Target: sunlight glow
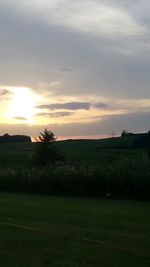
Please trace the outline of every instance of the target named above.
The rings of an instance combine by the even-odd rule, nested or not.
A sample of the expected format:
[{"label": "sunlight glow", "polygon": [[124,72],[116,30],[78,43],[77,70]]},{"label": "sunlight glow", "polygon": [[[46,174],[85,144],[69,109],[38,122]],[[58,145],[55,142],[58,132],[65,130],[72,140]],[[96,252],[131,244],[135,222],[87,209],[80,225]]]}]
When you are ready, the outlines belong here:
[{"label": "sunlight glow", "polygon": [[17,88],[11,88],[12,93],[13,93],[9,111],[9,117],[14,119],[19,120],[19,122],[23,121],[25,124],[25,122],[29,123],[33,123],[33,119],[32,118],[36,112],[35,109],[36,104],[37,100],[37,96],[28,88],[24,87],[19,87]]}]

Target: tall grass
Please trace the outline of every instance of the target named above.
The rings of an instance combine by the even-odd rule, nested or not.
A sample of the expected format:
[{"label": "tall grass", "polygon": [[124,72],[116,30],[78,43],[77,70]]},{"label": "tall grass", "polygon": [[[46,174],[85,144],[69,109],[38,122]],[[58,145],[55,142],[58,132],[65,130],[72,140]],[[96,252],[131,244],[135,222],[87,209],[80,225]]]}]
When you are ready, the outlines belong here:
[{"label": "tall grass", "polygon": [[90,196],[101,197],[124,198],[130,198],[142,200],[150,200],[150,159],[145,156],[138,158],[122,158],[119,160],[111,163],[103,162],[92,164],[81,164],[57,166],[51,166],[44,168],[37,168],[33,167],[27,168],[0,168],[0,191],[21,192],[28,192],[46,194],[52,194],[76,196]]}]

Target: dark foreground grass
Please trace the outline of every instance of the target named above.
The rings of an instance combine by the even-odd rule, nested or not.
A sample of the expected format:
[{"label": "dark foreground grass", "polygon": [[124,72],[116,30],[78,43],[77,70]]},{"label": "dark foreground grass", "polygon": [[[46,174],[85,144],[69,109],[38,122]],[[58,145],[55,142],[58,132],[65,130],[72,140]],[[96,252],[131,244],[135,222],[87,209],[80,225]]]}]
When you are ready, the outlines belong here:
[{"label": "dark foreground grass", "polygon": [[149,202],[123,201],[105,200],[86,198],[74,198],[52,197],[37,196],[21,194],[8,194],[0,193],[0,267],[46,267],[50,266],[55,267],[101,267],[150,267],[150,223]]}]

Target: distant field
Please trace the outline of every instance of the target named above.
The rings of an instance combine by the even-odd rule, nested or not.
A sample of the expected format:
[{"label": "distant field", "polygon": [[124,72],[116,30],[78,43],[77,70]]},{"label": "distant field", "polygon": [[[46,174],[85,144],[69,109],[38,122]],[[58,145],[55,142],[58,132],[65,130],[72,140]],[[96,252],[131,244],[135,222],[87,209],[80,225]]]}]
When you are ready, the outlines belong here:
[{"label": "distant field", "polygon": [[[61,141],[57,142],[57,145],[67,161],[105,161],[107,160],[108,162],[113,160],[118,159],[123,156],[132,156],[136,157],[144,153],[144,150],[140,149],[129,149],[119,148],[120,139],[116,138],[109,138],[111,139],[95,140],[79,140]],[[27,144],[29,143],[11,143],[9,144],[0,144],[0,164],[8,166],[17,164],[21,165],[28,164],[31,160],[33,153],[35,143]],[[122,144],[129,144],[133,138],[131,135],[131,138],[127,138],[127,140],[122,139]]]},{"label": "distant field", "polygon": [[33,144],[19,143],[3,143],[5,144],[0,143],[0,165],[9,166],[17,164],[19,168],[20,163],[21,165],[24,164],[26,162],[27,164],[30,160],[30,156],[32,153],[33,148]]},{"label": "distant field", "polygon": [[[127,149],[127,147],[123,148],[119,148],[119,146],[120,138],[109,138],[111,139],[93,140],[76,140],[64,141],[58,142],[58,146],[62,152],[63,152],[67,159],[76,160],[111,160],[118,159],[123,156],[134,156],[141,155],[141,153],[145,153],[143,149]],[[129,137],[128,143],[130,141],[131,141]],[[122,142],[124,143],[124,139]]]},{"label": "distant field", "polygon": [[50,266],[55,267],[98,267],[102,266],[107,267],[149,267],[150,261],[150,223],[149,202],[123,201],[105,200],[86,198],[45,197],[21,194],[8,194],[0,193],[0,267],[46,267]]}]

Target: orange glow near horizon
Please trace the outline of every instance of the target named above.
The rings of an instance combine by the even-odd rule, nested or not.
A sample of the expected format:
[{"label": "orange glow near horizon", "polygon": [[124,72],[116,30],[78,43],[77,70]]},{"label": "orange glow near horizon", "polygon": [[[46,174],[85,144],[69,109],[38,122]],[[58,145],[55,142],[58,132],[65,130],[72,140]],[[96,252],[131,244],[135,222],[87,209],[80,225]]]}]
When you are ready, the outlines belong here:
[{"label": "orange glow near horizon", "polygon": [[101,134],[98,135],[89,135],[85,136],[87,135],[75,136],[58,136],[57,141],[71,140],[84,139],[104,139],[112,137],[111,133],[110,135],[106,134],[105,135],[103,134],[99,135]]},{"label": "orange glow near horizon", "polygon": [[[84,136],[82,132],[80,136],[75,135],[71,137],[72,133],[71,128],[76,126],[78,130],[81,125],[87,125],[91,123],[91,127],[95,127],[96,123],[101,124],[108,118],[110,120],[115,116],[126,115],[137,112],[139,112],[139,106],[141,109],[147,108],[149,103],[150,103],[150,99],[141,99],[140,101],[134,100],[130,101],[126,99],[101,99],[92,97],[87,99],[85,99],[78,97],[67,97],[53,96],[50,94],[45,95],[42,91],[27,87],[15,87],[0,85],[1,95],[0,118],[1,125],[3,125],[4,129],[10,129],[14,132],[18,131],[18,129],[22,132],[29,128],[30,128],[31,136],[35,133],[35,137],[38,133],[39,129],[45,128],[56,129],[60,129],[59,135],[64,134],[64,136],[59,136],[57,140],[74,139],[99,139],[108,137],[108,130],[106,135],[90,135]],[[58,104],[69,103],[73,102],[85,103],[84,102],[90,103],[90,107],[87,109],[82,106],[76,109],[72,109],[65,106]],[[106,108],[98,108],[96,104],[100,102],[107,103]],[[64,133],[66,132],[65,128],[70,130],[70,134],[67,130],[67,135],[66,137]],[[52,108],[52,104],[54,104],[54,108]],[[80,134],[79,130],[76,132]],[[112,128],[114,127],[112,124]],[[9,130],[7,130],[10,134]]]}]

